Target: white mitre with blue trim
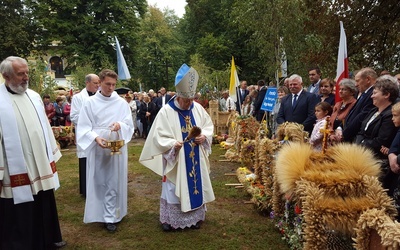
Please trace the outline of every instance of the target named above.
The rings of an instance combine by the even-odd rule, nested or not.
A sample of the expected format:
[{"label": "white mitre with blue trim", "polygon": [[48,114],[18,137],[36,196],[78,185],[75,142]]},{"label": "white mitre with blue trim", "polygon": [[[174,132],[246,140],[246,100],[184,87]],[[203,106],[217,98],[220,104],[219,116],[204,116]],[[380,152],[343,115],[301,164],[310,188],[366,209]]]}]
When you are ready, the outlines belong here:
[{"label": "white mitre with blue trim", "polygon": [[194,98],[195,95],[198,82],[199,76],[196,70],[193,68],[185,64],[183,64],[178,71],[175,79],[176,95],[177,96],[187,98]]}]

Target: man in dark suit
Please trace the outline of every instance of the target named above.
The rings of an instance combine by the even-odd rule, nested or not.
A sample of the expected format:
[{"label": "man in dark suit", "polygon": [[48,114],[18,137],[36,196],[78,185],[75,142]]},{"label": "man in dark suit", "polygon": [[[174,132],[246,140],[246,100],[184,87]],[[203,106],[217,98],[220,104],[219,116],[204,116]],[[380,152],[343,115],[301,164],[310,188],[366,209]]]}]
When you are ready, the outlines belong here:
[{"label": "man in dark suit", "polygon": [[158,98],[154,101],[157,107],[157,113],[171,98],[171,96],[170,95],[166,93],[166,89],[163,87],[161,87],[160,92],[161,96],[157,97]]},{"label": "man in dark suit", "polygon": [[264,119],[262,118],[266,119],[266,117],[264,117],[265,111],[260,109],[264,100],[267,89],[267,86],[265,86],[265,81],[263,80],[258,80],[257,84],[258,88],[258,93],[256,98],[254,102],[254,111],[255,117],[257,121],[261,121]]},{"label": "man in dark suit", "polygon": [[314,68],[310,68],[308,73],[310,81],[311,84],[308,86],[307,91],[316,95],[319,95],[319,91],[321,79],[321,72],[319,68],[320,67],[312,67]]},{"label": "man in dark suit", "polygon": [[318,101],[317,95],[304,91],[303,86],[302,77],[294,73],[289,79],[289,87],[291,94],[288,95],[282,98],[281,105],[277,117],[277,123],[281,124],[285,122],[295,122],[303,125],[305,130],[311,134],[316,118],[314,114],[315,110],[315,106]]},{"label": "man in dark suit", "polygon": [[373,87],[375,83],[377,78],[377,73],[373,69],[369,68],[362,68],[355,76],[356,86],[359,91],[359,95],[356,103],[350,111],[344,122],[343,135],[343,141],[349,142],[353,142],[355,138],[361,127],[361,123],[369,112],[374,106],[371,97],[373,91]]},{"label": "man in dark suit", "polygon": [[238,90],[238,101],[236,103],[236,109],[241,115],[241,105],[242,105],[245,98],[249,93],[249,90],[247,90],[247,81],[244,80],[240,82],[240,88]]}]

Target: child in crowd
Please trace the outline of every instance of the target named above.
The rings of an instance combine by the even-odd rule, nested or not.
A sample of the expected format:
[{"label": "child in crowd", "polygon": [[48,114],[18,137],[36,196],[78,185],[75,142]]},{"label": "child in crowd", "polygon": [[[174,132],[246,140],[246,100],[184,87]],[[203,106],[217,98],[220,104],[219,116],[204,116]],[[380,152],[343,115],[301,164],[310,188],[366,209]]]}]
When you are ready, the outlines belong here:
[{"label": "child in crowd", "polygon": [[249,95],[247,95],[244,100],[242,105],[241,106],[241,112],[242,116],[252,116],[254,111],[254,107],[251,96]]},{"label": "child in crowd", "polygon": [[[381,152],[388,154],[389,166],[387,173],[382,180],[384,188],[388,189],[388,195],[392,197],[395,201],[395,205],[399,213],[400,211],[400,183],[399,179],[400,173],[400,129],[399,129],[391,145],[390,149],[382,147]],[[396,103],[392,108],[392,121],[396,127],[400,127],[400,103]],[[399,221],[399,216],[397,216],[397,221]]]},{"label": "child in crowd", "polygon": [[315,124],[311,135],[309,139],[309,143],[313,146],[314,150],[319,151],[323,150],[322,149],[322,145],[324,133],[320,131],[322,130],[320,129],[325,129],[327,123],[326,118],[332,114],[332,107],[329,103],[325,102],[319,102],[315,107],[315,115],[317,119]]}]

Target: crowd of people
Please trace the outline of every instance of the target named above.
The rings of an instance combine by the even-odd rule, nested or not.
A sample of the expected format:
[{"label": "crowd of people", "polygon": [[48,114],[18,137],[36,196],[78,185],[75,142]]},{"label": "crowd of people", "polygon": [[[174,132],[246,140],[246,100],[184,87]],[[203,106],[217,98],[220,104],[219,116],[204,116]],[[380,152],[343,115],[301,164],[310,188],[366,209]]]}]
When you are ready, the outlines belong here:
[{"label": "crowd of people", "polygon": [[46,114],[51,125],[52,126],[70,126],[71,124],[70,111],[71,113],[71,97],[69,94],[65,95],[66,94],[61,94],[57,96],[54,102],[51,102],[51,98],[50,95],[46,94],[41,98],[43,98],[43,102],[45,106]]},{"label": "crowd of people", "polygon": [[[397,157],[400,150],[399,141],[400,135],[398,114],[400,107],[399,96],[400,74],[392,76],[385,70],[379,76],[374,69],[366,67],[355,72],[354,79],[342,79],[338,85],[339,101],[335,103],[335,82],[331,79],[322,77],[321,70],[317,67],[308,69],[309,86],[305,87],[302,77],[296,73],[284,80],[284,85],[278,88],[278,96],[273,111],[266,117],[260,109],[259,101],[264,99],[266,88],[261,80],[257,84],[257,88],[248,88],[247,94],[243,91],[238,93],[240,97],[237,103],[241,108],[230,105],[231,109],[226,109],[226,104],[231,102],[230,97],[223,93],[220,104],[220,110],[235,110],[241,115],[253,115],[257,120],[264,119],[271,119],[272,137],[278,125],[287,122],[294,122],[302,125],[309,135],[308,141],[316,151],[323,151],[323,140],[327,146],[337,143],[354,143],[368,148],[381,163],[381,179],[383,186],[389,190],[389,194],[394,198],[400,211],[400,190],[399,183],[400,165]],[[241,87],[247,85],[246,81],[242,81]]]},{"label": "crowd of people", "polygon": [[[305,130],[311,135],[314,129],[319,130],[321,126],[325,126],[323,121],[328,121],[330,132],[328,138],[331,143],[344,142],[361,143],[362,139],[357,141],[355,137],[359,137],[366,131],[362,131],[362,124],[365,119],[369,118],[372,122],[378,115],[382,116],[383,110],[379,106],[390,109],[399,99],[399,94],[400,74],[391,77],[385,70],[380,77],[372,68],[364,68],[356,72],[354,79],[342,79],[338,86],[338,102],[335,101],[335,81],[329,78],[323,78],[319,67],[309,68],[309,86],[306,87],[302,77],[298,74],[294,74],[284,80],[283,85],[278,87],[277,91],[278,95],[273,110],[267,114],[260,108],[268,88],[263,80],[259,80],[256,85],[247,86],[247,81],[241,81],[236,102],[230,97],[228,91],[222,91],[219,101],[219,111],[234,111],[243,116],[253,116],[259,121],[269,119],[273,137],[278,125],[287,122],[295,122],[303,125]],[[328,103],[331,109],[323,109],[328,112],[322,117],[317,117],[322,102]],[[375,115],[369,114],[373,108],[379,110]],[[316,128],[315,124],[322,124]],[[384,100],[390,101],[386,104]]]},{"label": "crowd of people", "polygon": [[[106,68],[98,74],[88,74],[85,78],[86,87],[72,96],[58,96],[52,103],[49,95],[41,96],[28,88],[29,72],[27,61],[19,57],[8,57],[0,65],[0,71],[6,82],[0,85],[0,132],[1,143],[0,148],[0,249],[51,249],[65,246],[60,230],[54,192],[59,186],[56,163],[61,156],[50,126],[67,126],[73,124],[76,132],[77,154],[79,161],[79,181],[80,193],[85,199],[84,223],[101,222],[109,232],[115,232],[118,224],[127,213],[127,175],[128,157],[126,144],[134,138],[139,137],[146,139],[139,162],[162,177],[162,191],[160,201],[160,222],[164,231],[172,231],[185,228],[199,229],[205,218],[206,204],[215,199],[209,174],[210,166],[208,159],[211,149],[214,126],[207,111],[208,101],[196,90],[199,77],[196,70],[184,64],[176,75],[174,93],[162,87],[159,91],[129,92],[121,96],[114,92],[119,75]],[[309,134],[309,143],[317,152],[323,149],[323,137],[333,144],[343,142],[359,144],[371,150],[382,165],[382,183],[400,207],[400,190],[399,185],[400,165],[400,115],[399,90],[400,75],[392,76],[387,74],[379,76],[372,68],[363,68],[356,72],[354,79],[342,79],[338,85],[340,101],[335,102],[335,82],[328,78],[323,78],[320,69],[316,67],[309,70],[310,85],[306,88],[301,75],[293,74],[277,89],[278,95],[273,111],[268,113],[261,108],[268,87],[263,79],[248,87],[247,81],[241,81],[236,101],[230,97],[228,91],[222,91],[219,106],[220,111],[235,111],[244,116],[253,116],[259,121],[270,119],[272,132],[282,123],[295,122],[302,125]],[[109,143],[113,135],[113,140],[124,141],[118,152],[111,152]]]}]

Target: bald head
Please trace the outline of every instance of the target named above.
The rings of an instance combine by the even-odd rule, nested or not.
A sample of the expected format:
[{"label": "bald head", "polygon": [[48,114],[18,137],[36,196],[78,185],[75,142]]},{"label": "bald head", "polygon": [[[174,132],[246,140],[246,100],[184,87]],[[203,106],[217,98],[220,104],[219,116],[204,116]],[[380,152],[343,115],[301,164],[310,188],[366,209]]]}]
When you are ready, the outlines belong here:
[{"label": "bald head", "polygon": [[99,87],[100,81],[99,77],[95,74],[89,74],[85,76],[85,80],[86,86],[87,91],[91,92],[95,92],[97,91]]},{"label": "bald head", "polygon": [[356,86],[361,94],[363,92],[365,91],[370,87],[375,84],[376,80],[378,77],[377,73],[371,68],[362,68],[355,76]]}]

